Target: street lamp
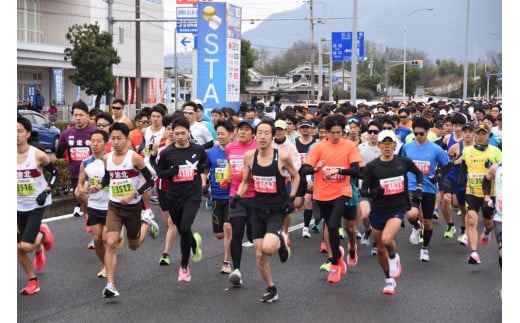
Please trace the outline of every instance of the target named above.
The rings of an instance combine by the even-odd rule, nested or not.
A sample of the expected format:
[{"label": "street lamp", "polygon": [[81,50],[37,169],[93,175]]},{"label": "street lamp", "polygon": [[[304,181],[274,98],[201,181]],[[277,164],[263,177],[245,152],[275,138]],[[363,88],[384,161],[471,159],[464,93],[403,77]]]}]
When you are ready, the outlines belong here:
[{"label": "street lamp", "polygon": [[403,49],[404,47],[403,60],[403,95],[406,99],[406,58],[406,49],[407,29],[407,18],[414,14],[421,11],[432,11],[435,9],[431,8],[421,8],[423,9],[418,9],[413,11],[409,13],[405,19],[404,32],[404,44]]}]

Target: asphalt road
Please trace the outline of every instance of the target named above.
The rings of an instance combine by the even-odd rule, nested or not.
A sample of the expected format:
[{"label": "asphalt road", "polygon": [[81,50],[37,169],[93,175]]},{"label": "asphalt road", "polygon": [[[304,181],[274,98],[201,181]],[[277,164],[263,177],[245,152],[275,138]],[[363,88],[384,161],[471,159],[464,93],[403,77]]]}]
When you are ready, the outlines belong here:
[{"label": "asphalt road", "polygon": [[[280,299],[272,304],[260,303],[265,286],[256,267],[253,248],[245,244],[242,261],[243,288],[232,288],[225,275],[220,273],[223,243],[212,236],[210,215],[202,205],[194,223],[194,231],[201,232],[203,256],[201,263],[190,263],[192,282],[178,283],[177,274],[180,259],[179,236],[171,253],[172,265],[160,267],[158,263],[164,245],[165,231],[155,240],[149,236],[139,250],[133,251],[126,247],[119,251],[116,284],[121,296],[113,299],[103,299],[101,295],[106,282],[95,275],[102,268],[93,251],[86,248],[90,237],[85,231],[82,219],[65,216],[53,218],[46,221],[56,237],[55,249],[47,253],[47,266],[39,274],[41,291],[33,296],[20,295],[18,291],[26,285],[26,277],[19,265],[17,271],[17,322],[232,322],[415,322],[503,322],[501,293],[502,276],[497,259],[497,246],[494,239],[485,247],[479,247],[482,265],[469,265],[466,261],[468,249],[442,236],[445,226],[443,220],[435,220],[433,237],[430,246],[431,261],[427,263],[419,262],[419,246],[413,246],[407,241],[412,227],[408,225],[397,235],[398,251],[401,257],[403,272],[397,283],[396,296],[383,295],[384,275],[368,246],[359,246],[359,263],[349,269],[338,284],[326,283],[327,273],[318,270],[327,257],[318,252],[322,234],[313,234],[311,239],[301,238],[301,211],[292,216],[292,256],[286,264],[281,264],[277,254],[271,257],[271,268]],[[154,205],[157,222],[164,228],[158,207]],[[459,217],[454,218],[459,229]]]}]

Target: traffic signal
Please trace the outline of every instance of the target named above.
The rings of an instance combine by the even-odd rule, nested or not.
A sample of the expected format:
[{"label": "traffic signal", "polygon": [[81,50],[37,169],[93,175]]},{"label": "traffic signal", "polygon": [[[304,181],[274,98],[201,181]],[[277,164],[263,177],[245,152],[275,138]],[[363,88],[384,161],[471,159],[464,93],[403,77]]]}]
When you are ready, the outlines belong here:
[{"label": "traffic signal", "polygon": [[419,68],[423,68],[423,60],[412,60],[411,63],[411,65],[415,65]]}]

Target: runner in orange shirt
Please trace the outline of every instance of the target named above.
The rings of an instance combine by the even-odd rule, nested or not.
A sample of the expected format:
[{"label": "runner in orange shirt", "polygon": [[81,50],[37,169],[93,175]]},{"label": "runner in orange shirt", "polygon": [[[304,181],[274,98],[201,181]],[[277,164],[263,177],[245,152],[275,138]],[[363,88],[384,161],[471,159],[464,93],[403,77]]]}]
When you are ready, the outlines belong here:
[{"label": "runner in orange shirt", "polygon": [[350,176],[359,177],[359,164],[362,160],[357,148],[353,143],[341,138],[346,123],[343,115],[329,115],[325,120],[325,128],[329,134],[326,140],[322,140],[311,149],[307,155],[305,162],[300,171],[300,176],[315,173],[314,190],[314,198],[318,204],[322,216],[329,230],[329,240],[332,253],[331,266],[327,280],[328,282],[337,283],[347,270],[347,266],[344,259],[344,251],[340,244],[339,230],[342,215],[345,211],[347,202],[352,198],[352,187],[350,183]]}]

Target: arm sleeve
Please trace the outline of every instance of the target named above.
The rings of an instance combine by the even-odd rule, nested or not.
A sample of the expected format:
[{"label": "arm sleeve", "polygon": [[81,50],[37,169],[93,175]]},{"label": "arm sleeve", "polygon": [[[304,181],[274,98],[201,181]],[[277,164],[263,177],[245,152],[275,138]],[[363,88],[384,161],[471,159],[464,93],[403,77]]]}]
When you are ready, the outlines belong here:
[{"label": "arm sleeve", "polygon": [[55,186],[59,177],[59,173],[54,164],[54,163],[51,162],[44,166],[44,170],[47,172],[49,172],[51,177],[50,178],[48,182],[49,187],[52,188]]},{"label": "arm sleeve", "polygon": [[64,143],[59,143],[56,149],[55,154],[56,158],[61,159],[65,157],[66,144]]},{"label": "arm sleeve", "polygon": [[146,167],[144,167],[144,168],[140,170],[140,172],[143,176],[145,179],[145,183],[137,190],[139,194],[140,195],[141,195],[147,191],[152,189],[154,185],[154,181],[151,174],[150,170]]},{"label": "arm sleeve", "polygon": [[347,175],[353,177],[359,177],[360,167],[359,169],[359,164],[358,162],[354,162],[350,164],[350,168],[344,169],[340,169],[340,174],[343,175]]},{"label": "arm sleeve", "polygon": [[313,174],[315,173],[314,168],[314,167],[310,165],[305,163],[306,164],[303,164],[299,171],[300,176],[304,176]]},{"label": "arm sleeve", "polygon": [[211,140],[207,142],[203,145],[204,150],[205,149],[208,149],[213,147],[214,146],[214,142],[215,141]]}]

